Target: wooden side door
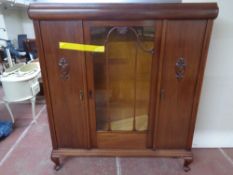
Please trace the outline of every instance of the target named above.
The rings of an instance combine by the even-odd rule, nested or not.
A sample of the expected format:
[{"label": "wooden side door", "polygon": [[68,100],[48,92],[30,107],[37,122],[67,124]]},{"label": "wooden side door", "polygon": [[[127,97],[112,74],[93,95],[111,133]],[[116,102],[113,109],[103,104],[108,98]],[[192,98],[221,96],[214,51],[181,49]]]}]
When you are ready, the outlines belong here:
[{"label": "wooden side door", "polygon": [[160,91],[160,100],[157,114],[155,134],[154,147],[160,149],[186,149],[192,120],[192,113],[194,97],[196,93],[196,87],[200,65],[202,49],[203,45],[205,32],[207,24],[207,20],[169,20],[164,27],[165,33],[163,41],[162,64],[162,69]]},{"label": "wooden side door", "polygon": [[83,43],[83,36],[82,21],[41,21],[40,23],[44,54],[47,76],[43,77],[48,79],[49,96],[52,108],[52,115],[55,127],[55,131],[58,148],[87,148],[89,144],[89,139],[88,118],[86,112],[85,74],[84,73],[85,66],[84,65],[84,53],[76,51],[59,49],[59,42]]}]

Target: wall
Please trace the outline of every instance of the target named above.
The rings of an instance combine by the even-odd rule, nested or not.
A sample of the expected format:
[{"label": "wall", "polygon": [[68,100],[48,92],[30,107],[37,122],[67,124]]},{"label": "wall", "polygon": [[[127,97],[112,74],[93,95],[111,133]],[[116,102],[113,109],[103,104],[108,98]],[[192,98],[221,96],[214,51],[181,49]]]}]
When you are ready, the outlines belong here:
[{"label": "wall", "polygon": [[7,10],[3,8],[1,11],[4,17],[6,27],[8,35],[8,39],[13,41],[13,43],[17,45],[17,35],[22,33],[23,32],[21,23],[20,12],[18,10],[14,9],[7,9]]},{"label": "wall", "polygon": [[[4,18],[2,14],[0,14],[0,38],[2,39],[6,39],[7,41],[8,37],[7,31],[4,31],[3,28],[6,29],[5,22]],[[0,47],[3,46],[7,45],[6,44],[5,41],[1,41],[0,39]]]},{"label": "wall", "polygon": [[34,30],[32,21],[28,18],[26,10],[28,9],[24,8],[15,8],[17,7],[5,9],[2,6],[0,9],[0,14],[2,14],[4,18],[6,29],[7,29],[8,39],[13,41],[14,44],[17,48],[17,40],[18,34],[27,34],[28,36],[28,38],[35,38]]},{"label": "wall", "polygon": [[28,10],[24,9],[22,10],[21,11],[21,17],[22,27],[23,33],[27,34],[27,37],[31,39],[35,38],[35,36],[33,24],[32,20],[28,17],[27,11]]},{"label": "wall", "polygon": [[[233,5],[233,1],[229,0],[218,0],[219,11],[219,15],[215,21],[213,29],[212,35],[207,62],[203,85],[196,125],[193,146],[196,147],[233,147],[233,56],[232,52],[233,48],[233,14],[232,9]],[[214,1],[200,0],[183,0],[183,2],[212,2]]]}]

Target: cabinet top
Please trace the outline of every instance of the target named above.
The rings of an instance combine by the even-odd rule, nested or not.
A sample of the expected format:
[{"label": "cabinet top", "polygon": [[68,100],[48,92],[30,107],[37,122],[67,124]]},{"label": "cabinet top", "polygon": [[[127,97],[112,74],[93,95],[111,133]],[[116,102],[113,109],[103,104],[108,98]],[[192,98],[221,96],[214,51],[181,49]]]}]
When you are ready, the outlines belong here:
[{"label": "cabinet top", "polygon": [[154,4],[144,4],[140,3],[136,4],[107,4],[101,3],[97,4],[79,4],[49,3],[38,3],[29,5],[28,13],[29,17],[36,20],[62,19],[74,19],[107,20],[123,20],[156,19],[213,19],[217,17],[218,13],[218,8],[217,3],[176,3]]}]

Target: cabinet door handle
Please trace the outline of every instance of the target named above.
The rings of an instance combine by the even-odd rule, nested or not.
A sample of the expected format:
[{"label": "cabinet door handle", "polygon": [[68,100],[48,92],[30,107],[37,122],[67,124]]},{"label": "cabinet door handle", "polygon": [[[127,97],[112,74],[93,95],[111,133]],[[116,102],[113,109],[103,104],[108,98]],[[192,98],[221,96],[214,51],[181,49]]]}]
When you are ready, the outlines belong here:
[{"label": "cabinet door handle", "polygon": [[79,96],[80,94],[80,99],[82,102],[84,98],[84,94],[83,90],[80,90],[79,94],[80,92]]},{"label": "cabinet door handle", "polygon": [[163,89],[161,89],[160,92],[160,98],[161,100],[164,99],[165,94],[165,90]]},{"label": "cabinet door handle", "polygon": [[92,98],[93,95],[92,90],[89,90],[88,93],[89,98]]}]

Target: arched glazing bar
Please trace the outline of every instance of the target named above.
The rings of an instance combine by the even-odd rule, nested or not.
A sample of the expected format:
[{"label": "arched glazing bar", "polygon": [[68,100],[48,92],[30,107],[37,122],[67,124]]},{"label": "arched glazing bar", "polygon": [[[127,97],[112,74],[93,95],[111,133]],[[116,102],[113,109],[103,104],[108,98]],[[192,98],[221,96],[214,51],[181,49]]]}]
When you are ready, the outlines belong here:
[{"label": "arched glazing bar", "polygon": [[142,44],[139,33],[137,32],[135,28],[131,27],[121,27],[115,26],[117,27],[112,27],[108,32],[106,38],[105,42],[104,40],[105,49],[105,53],[106,63],[105,61],[106,67],[106,81],[107,99],[107,118],[108,122],[107,129],[108,131],[112,131],[111,122],[111,116],[109,108],[109,101],[110,97],[109,92],[110,88],[109,87],[110,82],[109,71],[109,50],[108,46],[111,36],[112,33],[116,31],[121,35],[123,35],[130,31],[131,32],[132,32],[135,38],[135,45],[136,51],[135,49],[135,54],[134,59],[135,57],[134,68],[134,87],[133,91],[134,91],[133,110],[133,127],[132,131],[136,131],[137,130],[136,127],[136,94],[137,88],[136,90],[137,84],[137,67],[138,53],[138,49],[140,49],[144,52],[145,52],[149,53],[153,55],[154,51],[154,47],[150,48],[149,49],[144,47]]}]

